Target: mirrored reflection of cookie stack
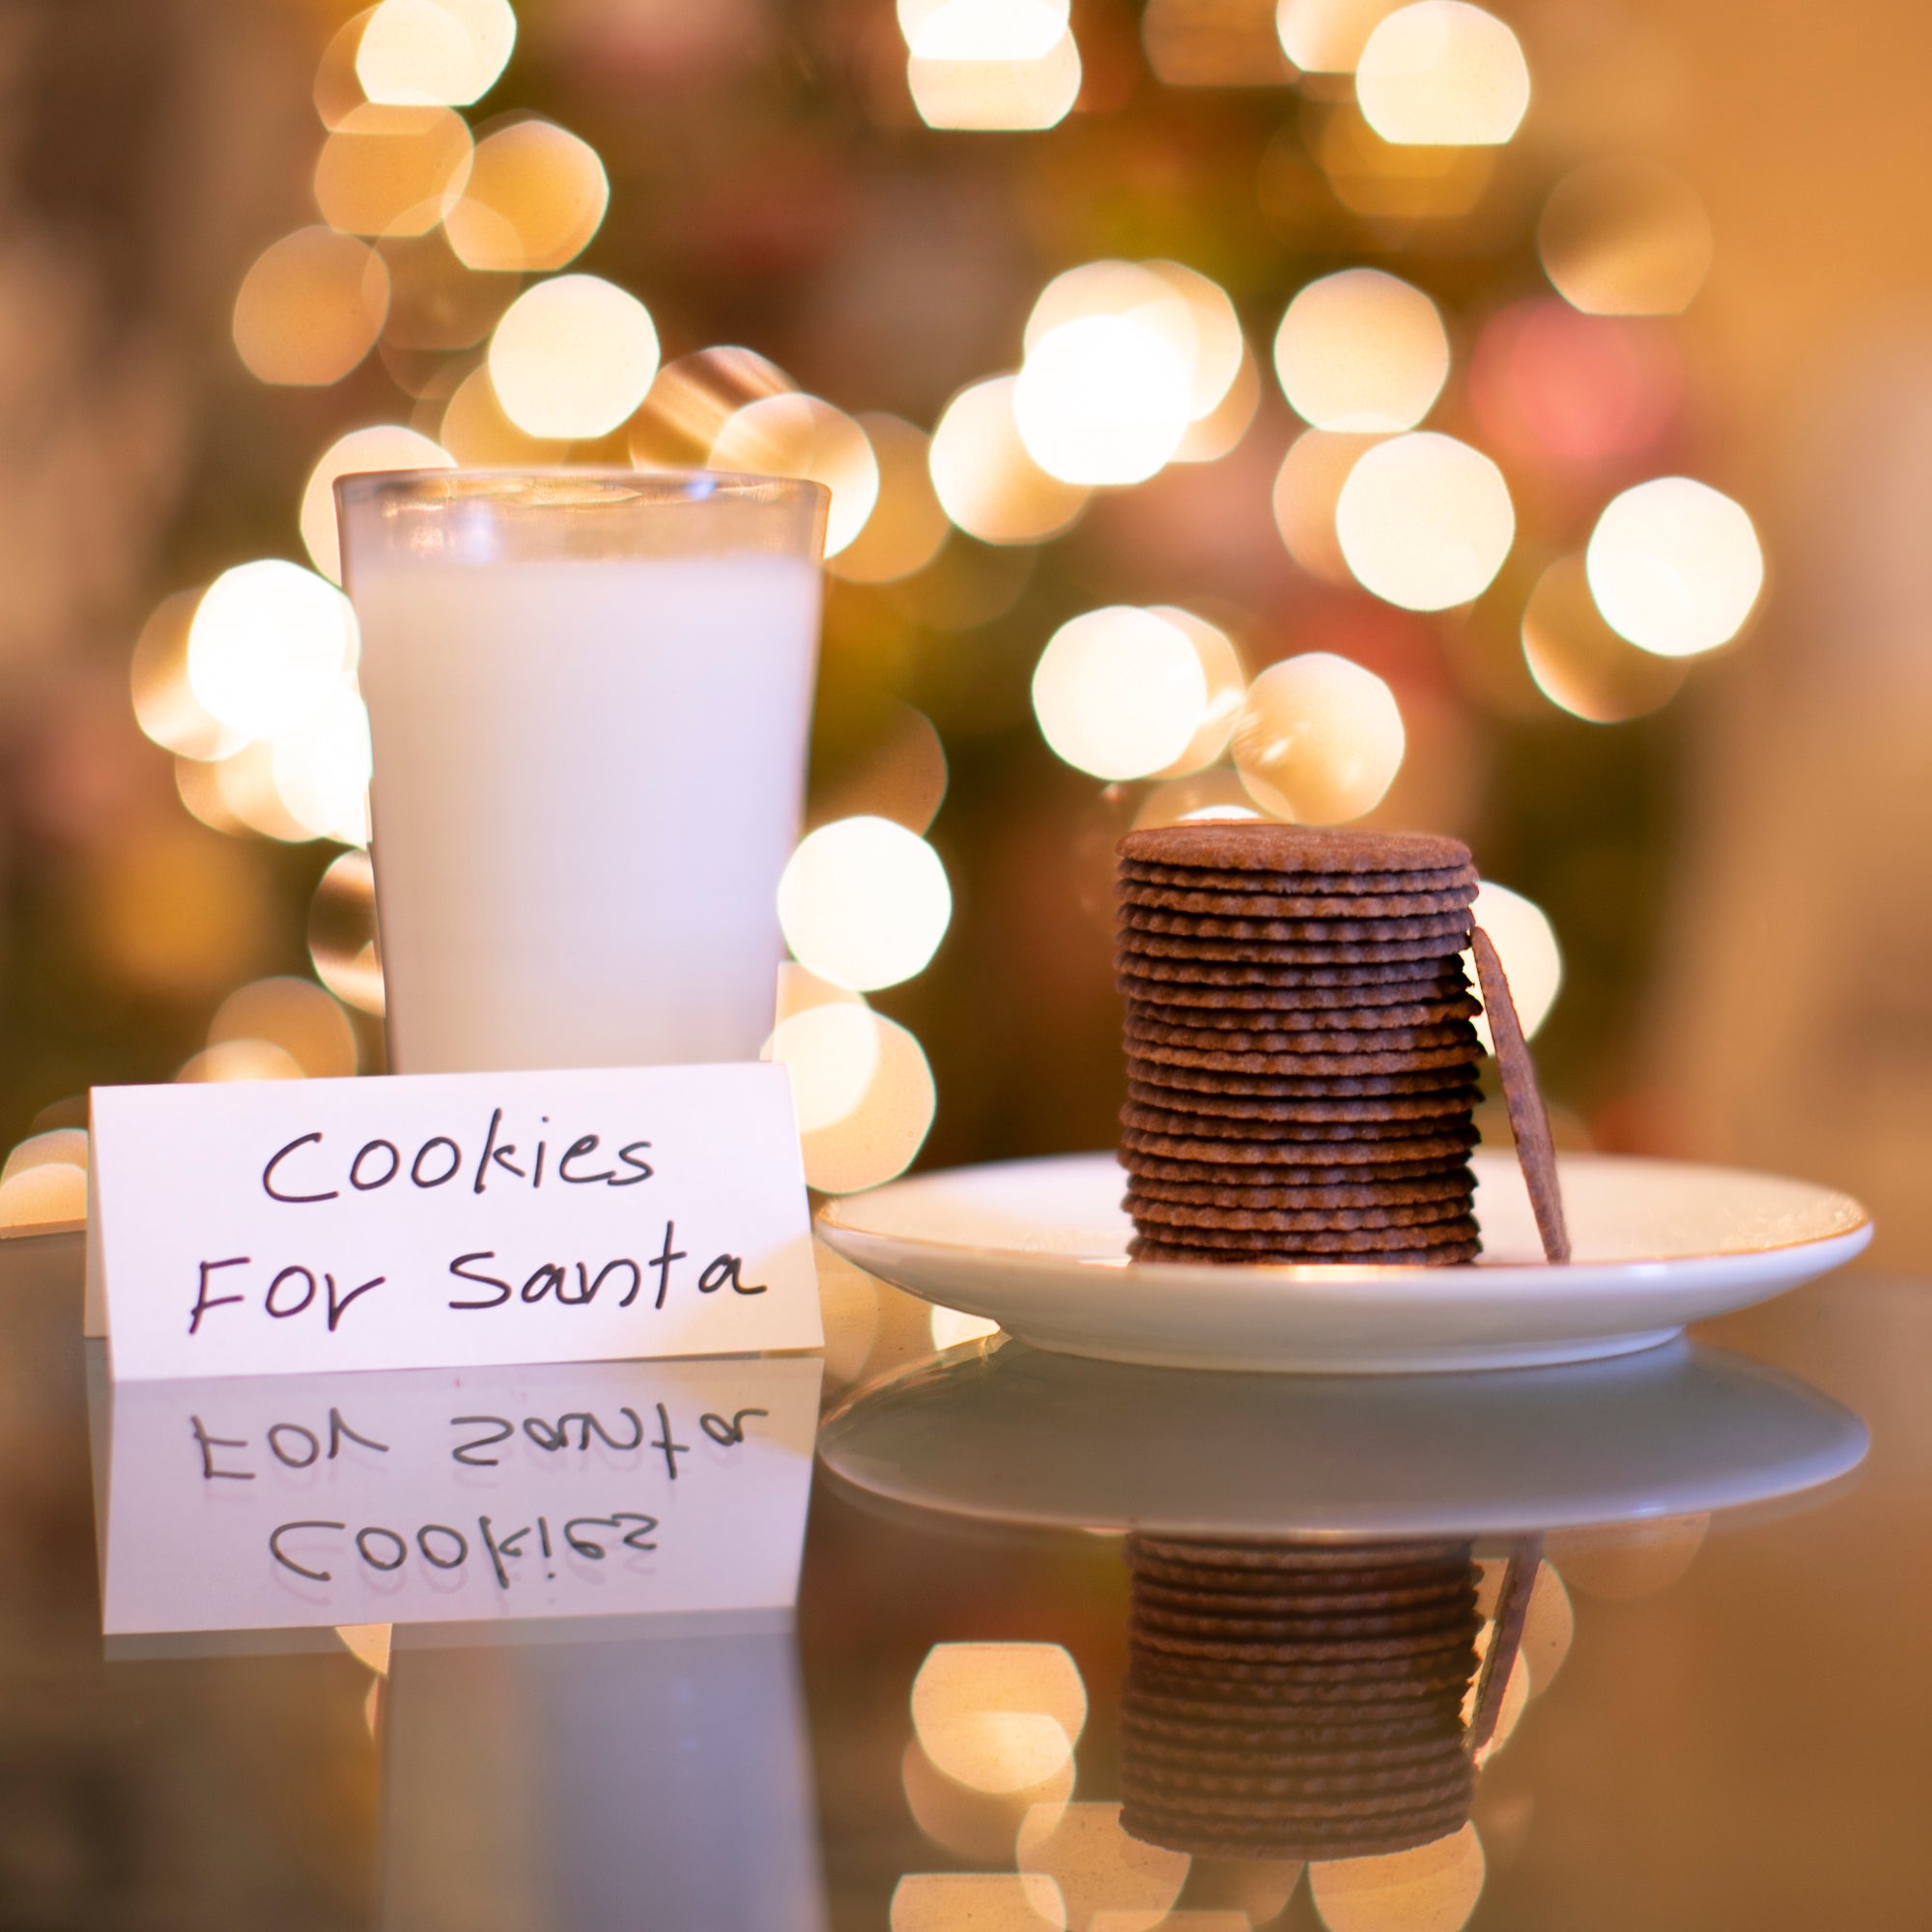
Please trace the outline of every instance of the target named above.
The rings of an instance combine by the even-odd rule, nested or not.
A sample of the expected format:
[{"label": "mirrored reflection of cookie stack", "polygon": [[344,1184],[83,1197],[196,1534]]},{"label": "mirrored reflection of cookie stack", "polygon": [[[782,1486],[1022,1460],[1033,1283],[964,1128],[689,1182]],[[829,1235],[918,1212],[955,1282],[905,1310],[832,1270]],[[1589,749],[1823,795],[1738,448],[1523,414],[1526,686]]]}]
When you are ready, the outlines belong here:
[{"label": "mirrored reflection of cookie stack", "polygon": [[1136,1258],[1154,1262],[1452,1264],[1473,1260],[1480,1247],[1469,1165],[1480,1045],[1471,1018],[1479,1010],[1462,965],[1478,880],[1467,846],[1445,838],[1219,821],[1132,832],[1120,845],[1118,980],[1124,996],[1129,1093],[1121,1143]]},{"label": "mirrored reflection of cookie stack", "polygon": [[1129,1666],[1121,1703],[1122,1828],[1143,1841],[1207,1858],[1331,1860],[1384,1855],[1431,1842],[1459,1830],[1468,1817],[1475,1777],[1462,1715],[1478,1665],[1478,1572],[1467,1543],[1380,1543],[1332,1547],[1286,1542],[1221,1542],[1138,1535],[1125,1544],[1130,1581]]}]

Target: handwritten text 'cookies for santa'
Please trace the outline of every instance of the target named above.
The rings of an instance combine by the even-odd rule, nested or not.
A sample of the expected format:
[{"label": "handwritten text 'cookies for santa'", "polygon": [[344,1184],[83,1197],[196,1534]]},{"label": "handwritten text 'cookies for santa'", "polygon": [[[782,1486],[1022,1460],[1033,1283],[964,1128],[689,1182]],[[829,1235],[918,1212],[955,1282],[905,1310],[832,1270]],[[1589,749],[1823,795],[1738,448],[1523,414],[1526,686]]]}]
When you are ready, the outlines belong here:
[{"label": "handwritten text 'cookies for santa'", "polygon": [[605,1359],[817,1347],[822,1340],[794,1115],[782,1066],[735,1065],[97,1089],[93,1096],[94,1263],[101,1270],[114,1373],[131,1378]]}]

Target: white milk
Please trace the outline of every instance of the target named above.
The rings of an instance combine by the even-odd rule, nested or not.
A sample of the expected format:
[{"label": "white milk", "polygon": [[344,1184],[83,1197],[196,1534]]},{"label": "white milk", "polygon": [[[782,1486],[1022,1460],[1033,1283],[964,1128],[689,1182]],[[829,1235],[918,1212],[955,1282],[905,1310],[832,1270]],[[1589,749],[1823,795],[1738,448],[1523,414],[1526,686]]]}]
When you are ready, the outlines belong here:
[{"label": "white milk", "polygon": [[772,1026],[776,966],[782,954],[775,889],[798,833],[818,631],[820,580],[814,564],[780,554],[362,567],[353,581],[362,639],[360,678],[374,741],[373,838],[391,1067],[408,1073],[753,1059]]}]

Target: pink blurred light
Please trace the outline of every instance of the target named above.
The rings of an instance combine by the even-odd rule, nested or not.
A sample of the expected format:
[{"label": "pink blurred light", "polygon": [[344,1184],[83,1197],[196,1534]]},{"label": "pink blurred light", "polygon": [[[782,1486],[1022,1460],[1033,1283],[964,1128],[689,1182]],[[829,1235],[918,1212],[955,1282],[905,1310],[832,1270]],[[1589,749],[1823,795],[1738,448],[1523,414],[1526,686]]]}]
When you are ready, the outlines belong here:
[{"label": "pink blurred light", "polygon": [[1467,395],[1485,440],[1499,452],[1526,462],[1562,469],[1591,469],[1637,455],[1658,441],[1676,412],[1681,391],[1681,367],[1666,329],[1654,322],[1582,315],[1558,298],[1525,300],[1499,311],[1484,326],[1471,358]]}]

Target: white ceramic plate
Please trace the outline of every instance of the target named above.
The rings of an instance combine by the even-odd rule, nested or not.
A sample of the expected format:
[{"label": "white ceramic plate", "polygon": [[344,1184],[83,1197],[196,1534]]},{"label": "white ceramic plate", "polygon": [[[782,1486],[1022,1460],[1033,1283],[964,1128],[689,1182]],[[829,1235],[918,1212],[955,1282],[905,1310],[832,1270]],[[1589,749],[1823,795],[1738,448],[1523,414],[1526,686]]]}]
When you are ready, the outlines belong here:
[{"label": "white ceramic plate", "polygon": [[1868,1435],[1858,1418],[1819,1392],[1765,1365],[1682,1340],[1626,1357],[1514,1375],[1448,1374],[1425,1378],[1231,1376],[1085,1361],[1000,1338],[957,1348],[851,1397],[822,1425],[818,1453],[834,1474],[887,1504],[1006,1524],[1243,1535],[1501,1535],[1770,1506],[1845,1477],[1864,1456]]},{"label": "white ceramic plate", "polygon": [[1520,1174],[1511,1154],[1474,1156],[1485,1253],[1479,1264],[1440,1268],[1365,1265],[1197,1265],[1129,1263],[1122,1173],[1111,1152],[977,1166],[921,1176],[828,1204],[818,1218],[823,1238],[857,1265],[923,1298],[983,1317],[1042,1349],[1143,1365],[1321,1373],[1399,1373],[1530,1366],[1593,1359],[1656,1347],[1691,1322],[1770,1298],[1850,1260],[1870,1238],[1869,1217],[1851,1197],[1807,1183],[1699,1164],[1603,1155],[1563,1155],[1559,1164],[1574,1261],[1545,1264]]}]

